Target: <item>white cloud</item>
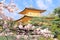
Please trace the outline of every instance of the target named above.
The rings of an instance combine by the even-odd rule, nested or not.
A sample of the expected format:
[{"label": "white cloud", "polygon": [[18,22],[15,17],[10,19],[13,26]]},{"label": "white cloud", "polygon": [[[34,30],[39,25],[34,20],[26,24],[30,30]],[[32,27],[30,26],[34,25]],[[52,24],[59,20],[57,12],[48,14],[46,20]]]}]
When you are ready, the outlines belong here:
[{"label": "white cloud", "polygon": [[47,9],[50,5],[51,3],[52,5],[52,0],[36,0],[36,2],[37,6],[41,9]]},{"label": "white cloud", "polygon": [[47,7],[42,0],[36,0],[37,6],[41,9],[47,9]]},{"label": "white cloud", "polygon": [[52,4],[52,0],[46,0],[47,3]]},{"label": "white cloud", "polygon": [[28,4],[26,0],[24,0],[23,3],[24,6],[27,7],[28,7]]}]

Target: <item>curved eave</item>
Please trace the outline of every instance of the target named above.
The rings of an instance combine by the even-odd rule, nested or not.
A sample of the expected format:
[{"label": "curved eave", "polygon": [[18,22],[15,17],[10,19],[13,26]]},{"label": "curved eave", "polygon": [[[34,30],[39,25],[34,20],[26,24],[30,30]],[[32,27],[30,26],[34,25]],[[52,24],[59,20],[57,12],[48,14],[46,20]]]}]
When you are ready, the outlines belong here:
[{"label": "curved eave", "polygon": [[26,16],[26,15],[21,18],[17,20],[16,21],[16,22],[24,18],[25,17],[33,18],[34,17]]},{"label": "curved eave", "polygon": [[42,10],[31,8],[26,8],[22,11],[18,13],[21,14],[26,14],[26,10],[30,10],[37,11],[41,13],[45,12],[47,10]]}]

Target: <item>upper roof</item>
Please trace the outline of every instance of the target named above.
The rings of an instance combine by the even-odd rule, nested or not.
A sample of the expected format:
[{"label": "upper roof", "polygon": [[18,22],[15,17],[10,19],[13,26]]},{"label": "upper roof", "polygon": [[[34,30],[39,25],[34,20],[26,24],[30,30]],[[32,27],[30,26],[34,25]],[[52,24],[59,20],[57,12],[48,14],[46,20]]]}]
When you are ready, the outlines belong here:
[{"label": "upper roof", "polygon": [[42,13],[47,10],[42,10],[31,8],[26,8],[22,11],[18,13],[21,14],[25,14],[29,12],[37,12]]}]

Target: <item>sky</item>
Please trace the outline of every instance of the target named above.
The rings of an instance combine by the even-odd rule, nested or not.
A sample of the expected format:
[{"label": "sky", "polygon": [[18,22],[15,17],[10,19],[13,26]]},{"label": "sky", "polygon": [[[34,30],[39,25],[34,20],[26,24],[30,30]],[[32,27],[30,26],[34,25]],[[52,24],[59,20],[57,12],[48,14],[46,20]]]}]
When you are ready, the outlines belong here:
[{"label": "sky", "polygon": [[[15,20],[19,19],[25,15],[17,14],[22,11],[27,7],[31,7],[32,5],[32,8],[44,10],[47,10],[43,13],[41,14],[46,16],[54,10],[55,8],[60,7],[60,0],[14,0],[14,2],[19,10],[13,13],[9,13],[6,9],[5,13],[6,11],[5,15],[6,15],[15,19]],[[5,2],[7,5],[10,1],[11,0],[6,0]],[[1,1],[3,0],[0,0]]]}]

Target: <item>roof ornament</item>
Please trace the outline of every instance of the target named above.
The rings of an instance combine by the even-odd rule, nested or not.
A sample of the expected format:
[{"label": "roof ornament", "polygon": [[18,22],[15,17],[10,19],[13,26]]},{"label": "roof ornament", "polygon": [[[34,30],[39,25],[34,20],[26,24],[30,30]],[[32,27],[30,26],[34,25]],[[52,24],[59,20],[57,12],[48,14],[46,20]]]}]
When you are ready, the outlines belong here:
[{"label": "roof ornament", "polygon": [[33,5],[31,3],[30,8],[33,8]]}]

